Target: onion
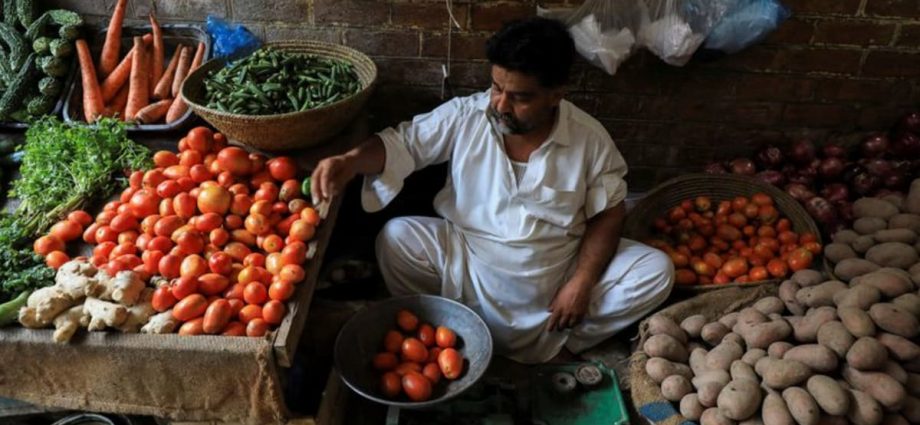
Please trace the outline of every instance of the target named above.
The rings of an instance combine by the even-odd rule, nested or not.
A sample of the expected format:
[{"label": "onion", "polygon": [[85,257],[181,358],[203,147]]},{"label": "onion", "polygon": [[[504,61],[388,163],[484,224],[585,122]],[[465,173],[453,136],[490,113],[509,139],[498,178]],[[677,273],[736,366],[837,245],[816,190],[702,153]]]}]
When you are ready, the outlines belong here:
[{"label": "onion", "polygon": [[901,131],[908,131],[916,134],[920,134],[920,112],[913,112],[908,114],[901,118],[898,125],[898,129]]},{"label": "onion", "polygon": [[825,224],[831,224],[837,221],[836,209],[833,206],[829,201],[821,197],[814,197],[805,202],[805,206],[808,213],[820,223]]},{"label": "onion", "polygon": [[868,158],[876,158],[880,157],[886,153],[890,144],[889,140],[885,135],[875,134],[864,139],[860,146],[863,157]]},{"label": "onion", "polygon": [[750,159],[744,158],[737,158],[732,160],[730,164],[730,169],[733,174],[748,175],[754,175],[756,172],[756,168],[754,164]]},{"label": "onion", "polygon": [[814,182],[814,177],[806,173],[802,173],[801,171],[795,171],[786,175],[788,182],[800,184],[806,187],[811,187]]},{"label": "onion", "polygon": [[818,171],[824,181],[832,181],[838,179],[844,171],[845,165],[844,161],[837,157],[828,157],[821,161],[820,165],[818,167]]},{"label": "onion", "polygon": [[883,178],[883,184],[886,188],[894,190],[900,190],[904,187],[907,180],[904,175],[896,171],[892,172]]},{"label": "onion", "polygon": [[891,150],[893,154],[900,158],[909,159],[920,157],[920,136],[912,132],[904,131],[899,134],[891,145]]},{"label": "onion", "polygon": [[825,158],[846,158],[847,154],[846,149],[836,144],[831,143],[826,145],[822,147],[822,152]]},{"label": "onion", "polygon": [[868,196],[874,192],[880,185],[881,181],[878,177],[867,172],[861,173],[855,176],[851,184],[852,189],[860,196]]},{"label": "onion", "polygon": [[846,202],[842,202],[837,204],[837,209],[838,217],[842,220],[846,222],[852,222],[855,218],[853,211],[853,207],[852,203]]},{"label": "onion", "polygon": [[814,145],[810,140],[804,139],[793,144],[788,155],[792,161],[798,164],[806,164],[812,161],[815,157],[815,152],[816,150]]},{"label": "onion", "polygon": [[833,203],[838,203],[847,201],[849,198],[849,189],[845,184],[841,183],[834,183],[826,186],[821,192],[821,196],[825,198],[829,201]]},{"label": "onion", "polygon": [[807,186],[799,183],[789,183],[785,188],[786,193],[790,195],[793,198],[802,203],[816,196]]},{"label": "onion", "polygon": [[760,150],[756,155],[755,160],[762,168],[771,169],[775,169],[780,167],[784,160],[784,156],[781,150],[777,146],[769,145]]},{"label": "onion", "polygon": [[861,174],[866,172],[865,168],[857,163],[850,163],[845,166],[843,172],[841,176],[843,180],[848,183],[851,183],[857,175]]},{"label": "onion", "polygon": [[785,176],[781,172],[774,170],[767,170],[759,173],[754,177],[763,182],[774,186],[781,187],[785,182]]},{"label": "onion", "polygon": [[877,159],[873,159],[865,160],[861,161],[865,168],[868,173],[874,176],[882,177],[886,176],[891,173],[894,169],[893,164],[889,161],[882,159],[875,158]]},{"label": "onion", "polygon": [[704,169],[704,173],[709,174],[727,174],[728,172],[722,164],[718,162],[712,162],[707,164]]}]

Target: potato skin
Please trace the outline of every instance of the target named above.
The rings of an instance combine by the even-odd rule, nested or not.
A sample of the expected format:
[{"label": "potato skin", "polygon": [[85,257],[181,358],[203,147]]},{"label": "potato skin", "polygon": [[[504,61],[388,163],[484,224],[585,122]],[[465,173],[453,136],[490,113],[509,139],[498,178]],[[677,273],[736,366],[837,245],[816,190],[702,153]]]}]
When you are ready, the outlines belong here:
[{"label": "potato skin", "polygon": [[653,381],[659,384],[667,377],[673,375],[680,375],[690,379],[694,376],[690,368],[684,364],[672,362],[666,359],[659,357],[651,357],[646,362],[646,372]]},{"label": "potato skin", "polygon": [[762,349],[756,348],[754,349],[748,349],[746,353],[743,355],[741,360],[752,367],[754,366],[759,359],[766,356],[767,352]]},{"label": "potato skin", "polygon": [[855,388],[866,393],[879,402],[884,408],[895,410],[900,408],[903,403],[906,396],[906,392],[903,386],[890,376],[884,373],[878,372],[863,372],[850,367],[843,367],[843,376],[846,381]]},{"label": "potato skin", "polygon": [[701,330],[701,337],[704,341],[712,346],[718,345],[724,336],[730,332],[730,329],[723,323],[716,321],[704,325]]},{"label": "potato skin", "polygon": [[823,282],[825,280],[822,274],[816,270],[808,269],[803,269],[792,274],[791,279],[803,287],[807,287],[816,285]]},{"label": "potato skin", "polygon": [[728,418],[739,421],[750,418],[760,407],[762,398],[761,391],[757,381],[748,379],[737,379],[730,382],[723,388],[718,397],[717,401],[717,405],[721,413]]},{"label": "potato skin", "polygon": [[684,345],[670,335],[664,334],[654,335],[647,339],[643,346],[643,350],[651,357],[661,357],[675,362],[686,363],[688,358],[688,354]]},{"label": "potato skin", "polygon": [[809,343],[816,342],[817,338],[817,330],[825,323],[837,319],[837,309],[827,306],[823,306],[812,309],[799,323],[793,325],[793,329],[796,341],[803,343]]},{"label": "potato skin", "polygon": [[769,392],[764,399],[762,407],[762,417],[764,425],[794,425],[795,422],[783,397],[778,392]]},{"label": "potato skin", "polygon": [[887,332],[907,338],[913,338],[920,334],[920,322],[917,317],[895,305],[891,303],[877,303],[870,308],[868,314],[878,327]]},{"label": "potato skin", "polygon": [[875,217],[887,220],[887,219],[899,214],[898,208],[891,203],[875,198],[860,198],[853,203],[853,213],[855,218],[871,217]]},{"label": "potato skin", "polygon": [[770,359],[768,363],[763,367],[762,372],[758,370],[763,379],[763,384],[774,389],[781,390],[804,382],[812,375],[812,371],[808,367],[802,363],[794,360],[774,359]]},{"label": "potato skin", "polygon": [[918,252],[910,245],[899,242],[886,242],[875,245],[865,253],[865,259],[881,267],[891,267],[903,269],[907,269],[918,261]]},{"label": "potato skin", "polygon": [[692,392],[693,388],[690,382],[686,377],[679,375],[671,375],[661,382],[661,391],[664,398],[672,402],[678,402],[687,394]]},{"label": "potato skin", "polygon": [[686,346],[688,339],[686,332],[672,319],[662,314],[654,314],[648,321],[648,332],[652,335],[666,334],[673,337],[682,344]]},{"label": "potato skin", "polygon": [[814,375],[807,381],[806,388],[821,409],[831,415],[845,415],[849,408],[849,394],[833,379],[824,375]]},{"label": "potato skin", "polygon": [[844,260],[857,257],[856,253],[849,244],[845,243],[834,242],[825,246],[824,251],[825,257],[834,264],[838,263]]},{"label": "potato skin", "polygon": [[855,341],[855,339],[841,322],[835,320],[823,324],[819,329],[817,337],[818,343],[834,351],[838,357],[843,358],[849,350],[852,345]]},{"label": "potato skin", "polygon": [[837,309],[837,314],[849,333],[857,338],[869,336],[873,336],[876,332],[876,326],[870,315],[865,311],[861,309],[853,307],[843,307]]},{"label": "potato skin", "polygon": [[700,425],[736,425],[736,421],[727,418],[721,414],[718,408],[712,407],[705,410],[701,416],[700,421]]},{"label": "potato skin", "polygon": [[828,348],[819,344],[804,344],[792,348],[785,352],[782,358],[788,360],[794,360],[804,364],[814,371],[820,373],[829,373],[837,369],[838,361],[836,354]]},{"label": "potato skin", "polygon": [[860,337],[852,346],[846,355],[846,361],[849,366],[859,370],[868,371],[882,369],[888,360],[888,351],[875,337]]},{"label": "potato skin", "polygon": [[704,408],[699,401],[698,394],[694,393],[691,393],[686,395],[681,399],[679,408],[681,415],[690,420],[698,420],[701,416]]},{"label": "potato skin", "polygon": [[700,314],[690,316],[685,319],[680,323],[680,327],[687,333],[689,337],[695,339],[700,337],[700,333],[703,327],[707,322],[706,317]]},{"label": "potato skin", "polygon": [[[868,260],[857,258],[852,258],[843,260],[835,265],[834,270],[834,275],[840,279],[847,282],[856,277],[878,270],[881,267],[875,263]],[[859,252],[858,247],[854,246],[855,251]]]},{"label": "potato skin", "polygon": [[793,331],[793,329],[786,320],[782,319],[764,323],[756,324],[745,330],[741,334],[744,339],[746,345],[748,349],[758,348],[765,349],[775,342],[785,340]]},{"label": "potato skin", "polygon": [[837,293],[848,289],[848,285],[840,281],[832,280],[810,287],[800,289],[795,296],[798,303],[809,307],[828,306],[835,306],[834,297]]},{"label": "potato skin", "polygon": [[797,423],[803,425],[816,425],[820,416],[820,411],[815,401],[807,391],[800,387],[789,387],[782,391],[782,396],[788,407],[790,413]]},{"label": "potato skin", "polygon": [[898,296],[915,290],[915,285],[911,282],[910,277],[907,273],[900,270],[896,271],[892,269],[885,268],[855,278],[851,281],[851,285],[854,285],[854,289],[865,284],[874,287],[879,290],[881,296],[887,298],[893,298]]},{"label": "potato skin", "polygon": [[913,342],[901,336],[883,332],[881,332],[876,337],[879,343],[886,347],[893,358],[901,362],[908,362],[920,357],[920,346]]},{"label": "potato skin", "polygon": [[[881,298],[881,292],[877,287],[870,285],[855,285],[844,291],[838,292],[834,297],[834,302],[837,307],[855,307],[864,310],[866,310],[876,303],[880,302]],[[855,281],[861,278],[856,278]]]},{"label": "potato skin", "polygon": [[862,391],[854,389],[850,389],[850,407],[847,413],[847,417],[856,425],[876,425],[881,423],[883,416],[882,407],[872,396]]}]

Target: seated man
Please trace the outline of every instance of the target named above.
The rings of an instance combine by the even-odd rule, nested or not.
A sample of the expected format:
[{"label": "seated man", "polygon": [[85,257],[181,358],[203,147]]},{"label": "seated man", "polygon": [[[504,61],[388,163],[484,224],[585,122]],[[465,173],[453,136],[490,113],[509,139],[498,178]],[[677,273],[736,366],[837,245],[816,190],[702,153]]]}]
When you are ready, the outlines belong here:
[{"label": "seated man", "polygon": [[566,348],[576,354],[604,340],[651,312],[669,296],[673,280],[673,266],[665,253],[619,236],[624,217],[626,163],[601,124],[562,97],[575,54],[573,42],[562,23],[541,18],[533,18],[507,25],[487,41],[487,55],[491,63],[492,87],[484,92],[449,101],[431,112],[382,131],[346,154],[323,159],[313,173],[312,191],[319,200],[335,196],[357,173],[365,176],[361,202],[368,212],[380,210],[398,194],[407,175],[435,163],[451,162],[446,184],[433,201],[440,217],[401,217],[387,223],[377,239],[377,254],[381,272],[392,295],[420,293],[438,294],[467,304],[485,320],[494,336],[496,352],[523,363],[546,362]]}]

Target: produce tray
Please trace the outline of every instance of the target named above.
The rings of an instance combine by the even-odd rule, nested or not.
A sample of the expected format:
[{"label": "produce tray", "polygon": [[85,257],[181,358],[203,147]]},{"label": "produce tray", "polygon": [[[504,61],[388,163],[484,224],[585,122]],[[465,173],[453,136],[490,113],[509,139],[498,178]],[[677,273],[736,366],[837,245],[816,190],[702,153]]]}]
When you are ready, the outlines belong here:
[{"label": "produce tray", "polygon": [[[165,49],[164,65],[169,61],[178,44],[195,47],[200,42],[204,42],[205,48],[204,63],[211,55],[211,43],[210,38],[201,26],[189,24],[161,24]],[[75,77],[67,92],[66,102],[63,108],[63,119],[69,123],[84,123],[82,108],[82,81]],[[141,125],[133,124],[127,126],[127,131],[134,133],[146,133],[150,134],[178,130],[186,127],[193,119],[193,112],[190,108],[181,118],[170,124],[147,124]],[[143,35],[151,32],[151,26],[124,26],[122,32],[120,59],[131,49],[133,37]],[[98,31],[89,41],[92,57],[97,58],[105,38],[106,30]]]},{"label": "produce tray", "polygon": [[[75,77],[78,72],[76,53],[72,57],[68,73],[65,79],[63,87],[56,103],[52,111],[47,114],[49,116],[60,116],[65,107],[66,101],[71,87],[74,83]],[[29,123],[12,121],[4,121],[0,123],[0,129],[19,130],[29,128]]]}]

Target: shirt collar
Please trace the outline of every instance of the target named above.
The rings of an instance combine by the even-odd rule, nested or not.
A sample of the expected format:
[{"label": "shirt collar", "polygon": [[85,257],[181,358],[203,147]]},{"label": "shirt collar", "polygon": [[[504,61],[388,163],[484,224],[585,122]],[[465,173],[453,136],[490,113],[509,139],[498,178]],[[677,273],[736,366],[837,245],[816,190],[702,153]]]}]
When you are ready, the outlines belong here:
[{"label": "shirt collar", "polygon": [[[551,132],[546,141],[565,146],[570,145],[571,141],[569,135],[569,128],[568,123],[571,111],[571,105],[567,100],[563,99],[560,103],[557,112],[557,119]],[[483,95],[476,104],[476,107],[485,114],[490,104],[491,92],[490,88],[483,93]]]}]

